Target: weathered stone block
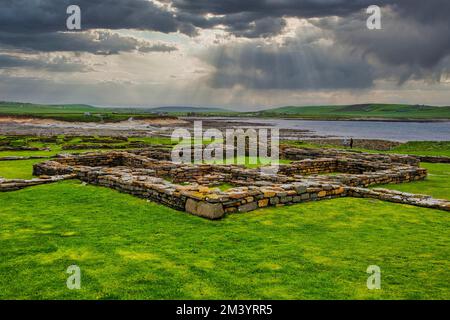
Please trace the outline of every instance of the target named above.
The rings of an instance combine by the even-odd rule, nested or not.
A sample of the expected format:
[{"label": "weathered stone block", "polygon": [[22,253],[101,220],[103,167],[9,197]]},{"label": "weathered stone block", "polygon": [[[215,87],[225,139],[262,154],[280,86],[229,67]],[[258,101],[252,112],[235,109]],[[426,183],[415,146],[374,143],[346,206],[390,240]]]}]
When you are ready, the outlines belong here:
[{"label": "weathered stone block", "polygon": [[204,202],[200,202],[197,207],[197,214],[200,216],[205,217],[211,219],[217,219],[222,218],[224,214],[223,205],[219,203],[213,203],[215,204]]},{"label": "weathered stone block", "polygon": [[241,212],[246,212],[254,210],[258,208],[258,204],[256,202],[253,202],[239,206],[238,211]]},{"label": "weathered stone block", "polygon": [[293,196],[286,196],[288,197],[284,197],[280,198],[280,202],[283,203],[287,203],[291,202],[293,198],[291,197]]},{"label": "weathered stone block", "polygon": [[277,192],[271,191],[264,191],[264,197],[266,198],[270,198],[275,197],[276,193]]},{"label": "weathered stone block", "polygon": [[267,207],[269,203],[269,199],[263,199],[258,201],[258,206],[261,207]]},{"label": "weathered stone block", "polygon": [[193,200],[193,199],[190,198],[186,201],[185,210],[188,212],[192,214],[197,214],[197,209],[198,201]]},{"label": "weathered stone block", "polygon": [[219,203],[210,203],[202,201],[197,201],[192,199],[188,199],[185,206],[185,210],[190,213],[193,214],[210,219],[218,219],[224,216],[224,212],[223,205]]},{"label": "weathered stone block", "polygon": [[226,208],[225,211],[227,213],[233,213],[237,211],[237,207],[228,207],[230,208]]},{"label": "weathered stone block", "polygon": [[280,201],[281,200],[277,197],[272,197],[274,198],[270,198],[270,204],[275,205],[279,203]]}]

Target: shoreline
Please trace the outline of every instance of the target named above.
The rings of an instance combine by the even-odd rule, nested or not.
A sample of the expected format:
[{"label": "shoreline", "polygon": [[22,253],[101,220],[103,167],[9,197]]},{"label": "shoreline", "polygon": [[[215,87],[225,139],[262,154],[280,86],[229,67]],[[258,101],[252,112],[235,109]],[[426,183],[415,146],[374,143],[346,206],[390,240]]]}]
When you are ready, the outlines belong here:
[{"label": "shoreline", "polygon": [[[353,121],[376,122],[400,122],[423,123],[435,123],[450,122],[450,118],[445,118],[441,119],[437,118],[430,119],[400,118],[382,118],[378,117],[370,118],[351,117],[347,118],[339,117],[320,117],[316,118],[306,117],[273,116],[234,115],[206,115],[184,116],[165,115],[142,117],[141,114],[135,114],[136,120],[152,122],[165,121],[188,120],[201,118],[204,119],[227,119],[231,118],[235,119],[239,119],[286,120],[315,121]],[[6,114],[0,113],[0,121],[5,118],[21,120],[59,121],[69,123],[79,122],[86,123],[101,123],[110,124],[122,122],[128,120],[116,120],[104,119],[104,121],[84,121],[65,119],[56,114],[48,116],[38,114],[34,115],[30,114]],[[133,117],[131,113],[129,117]],[[62,116],[66,114],[61,114]]]},{"label": "shoreline", "polygon": [[273,118],[276,119],[291,120],[314,121],[354,121],[377,122],[400,122],[423,123],[435,123],[450,122],[450,119],[403,119],[385,118],[387,119],[381,118],[376,118],[372,119],[366,118],[360,118],[338,119],[324,119],[298,118],[294,118],[285,117],[281,118]]},{"label": "shoreline", "polygon": [[212,129],[224,130],[237,127],[271,127],[279,129],[280,139],[291,141],[330,139],[336,139],[340,140],[350,137],[363,140],[382,140],[394,142],[423,141],[448,141],[450,130],[449,121],[432,122],[428,121],[387,121],[383,119],[374,120],[370,119],[359,120],[355,119],[346,123],[342,120],[313,120],[305,121],[300,119],[286,118],[226,117],[156,117],[149,119],[137,119],[118,122],[81,122],[65,121],[35,117],[0,116],[1,134],[9,135],[20,134],[58,135],[58,134],[81,135],[117,136],[170,136],[174,129],[179,128],[190,130],[196,120],[202,121],[202,125],[205,130]]},{"label": "shoreline", "polygon": [[423,123],[435,123],[450,122],[450,119],[415,119],[407,118],[403,119],[393,118],[315,118],[293,117],[272,117],[250,116],[239,116],[235,115],[219,116],[214,115],[212,116],[182,116],[179,118],[188,119],[197,119],[201,118],[203,119],[207,118],[219,120],[222,119],[227,119],[231,118],[236,119],[256,119],[271,120],[269,119],[278,120],[290,120],[313,121],[355,121],[378,122],[400,122]]}]

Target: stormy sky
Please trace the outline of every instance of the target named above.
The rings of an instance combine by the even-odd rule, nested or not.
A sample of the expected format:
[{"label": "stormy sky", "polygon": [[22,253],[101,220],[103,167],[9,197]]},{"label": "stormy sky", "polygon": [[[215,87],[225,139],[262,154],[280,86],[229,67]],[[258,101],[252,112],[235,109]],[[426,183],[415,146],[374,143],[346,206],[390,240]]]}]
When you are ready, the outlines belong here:
[{"label": "stormy sky", "polygon": [[[372,102],[450,105],[450,1],[446,0],[244,0],[126,0],[0,0],[0,100],[45,103],[84,103],[105,106],[160,106],[169,105],[216,106],[239,110],[251,110],[277,106],[364,103]],[[367,9],[371,4],[381,7],[382,30],[370,30],[366,27]],[[68,5],[78,5],[81,9],[81,31],[67,31]]]}]

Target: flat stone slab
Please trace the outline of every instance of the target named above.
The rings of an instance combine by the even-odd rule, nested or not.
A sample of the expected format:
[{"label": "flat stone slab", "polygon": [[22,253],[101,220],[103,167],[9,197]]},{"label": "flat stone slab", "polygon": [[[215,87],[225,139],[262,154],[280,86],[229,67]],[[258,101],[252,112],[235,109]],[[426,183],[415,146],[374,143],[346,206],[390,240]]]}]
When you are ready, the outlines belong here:
[{"label": "flat stone slab", "polygon": [[203,201],[197,201],[192,199],[188,199],[186,203],[186,208],[185,206],[186,211],[192,214],[196,215],[213,220],[222,218],[225,212],[221,203],[210,203]]}]

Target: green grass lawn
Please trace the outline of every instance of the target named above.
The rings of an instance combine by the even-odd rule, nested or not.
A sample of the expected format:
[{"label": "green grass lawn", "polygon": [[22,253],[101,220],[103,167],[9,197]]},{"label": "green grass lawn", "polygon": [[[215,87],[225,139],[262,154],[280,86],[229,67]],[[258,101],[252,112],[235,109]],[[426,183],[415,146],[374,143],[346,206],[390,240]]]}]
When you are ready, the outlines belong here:
[{"label": "green grass lawn", "polygon": [[[448,234],[450,216],[445,212],[366,199],[339,199],[232,215],[221,221],[210,221],[183,213],[105,188],[83,185],[75,180],[35,187],[8,193],[0,193],[0,257],[0,299],[7,299],[280,299],[450,299],[450,272]],[[382,290],[371,291],[366,288],[366,268],[370,265],[378,265],[382,272]],[[73,291],[66,288],[66,268],[73,264],[79,265],[82,273],[81,290]]]},{"label": "green grass lawn", "polygon": [[428,176],[426,180],[400,184],[392,184],[377,186],[379,187],[413,193],[430,195],[438,199],[445,199],[450,200],[450,164],[437,164],[423,163],[420,165],[428,170]]},{"label": "green grass lawn", "polygon": [[108,122],[113,122],[124,121],[132,117],[135,119],[145,119],[158,117],[158,115],[150,113],[146,110],[134,108],[105,108],[95,107],[88,105],[77,104],[57,105],[52,105],[11,102],[0,102],[0,115],[11,116],[30,116],[34,117],[52,119],[71,122],[75,121],[82,122],[99,122],[103,121]]},{"label": "green grass lawn", "polygon": [[[105,188],[82,184],[78,181],[66,181],[0,194],[0,299],[450,299],[450,258],[449,238],[450,216],[447,212],[367,199],[344,198],[255,211],[248,213],[230,215],[219,221],[210,221]],[[423,164],[431,173],[426,181],[387,186],[392,189],[428,194],[438,198],[449,198],[450,164]],[[43,160],[32,160],[0,162],[0,176],[11,178],[31,178],[32,164]],[[381,290],[371,291],[366,288],[366,270],[369,265],[379,265],[382,273]],[[81,290],[67,290],[66,285],[66,268],[73,264],[79,265],[82,273]]]},{"label": "green grass lawn", "polygon": [[[62,150],[62,145],[75,145],[84,144],[80,138],[74,138],[69,141],[63,142],[62,140],[57,143],[51,143],[31,142],[25,143],[26,146],[33,147],[38,147],[40,148],[47,147],[51,149],[49,151],[45,150],[39,151],[0,151],[0,157],[15,156],[53,156],[59,153],[79,153],[99,151],[107,152],[112,150],[110,149],[91,149],[87,150],[83,149],[79,150]],[[169,147],[173,144],[170,138],[164,137],[130,137],[128,142],[133,142],[140,141],[150,146],[153,145],[166,145]],[[122,143],[117,143],[114,145],[122,145],[126,143],[126,142]],[[92,142],[88,145],[95,145],[95,142]],[[118,149],[121,151],[125,151],[127,149]],[[20,140],[26,141],[27,137]],[[99,142],[100,145],[104,144],[103,142]],[[99,139],[105,139],[104,137]],[[133,146],[131,149],[135,149]]]},{"label": "green grass lawn", "polygon": [[450,141],[433,142],[425,141],[410,141],[393,149],[391,152],[394,153],[430,156],[445,156],[450,157]]},{"label": "green grass lawn", "polygon": [[32,167],[35,163],[39,163],[45,161],[45,159],[32,159],[30,160],[8,161],[0,161],[0,177],[11,179],[29,179],[33,178],[32,171]]}]

